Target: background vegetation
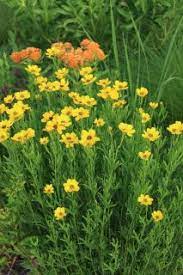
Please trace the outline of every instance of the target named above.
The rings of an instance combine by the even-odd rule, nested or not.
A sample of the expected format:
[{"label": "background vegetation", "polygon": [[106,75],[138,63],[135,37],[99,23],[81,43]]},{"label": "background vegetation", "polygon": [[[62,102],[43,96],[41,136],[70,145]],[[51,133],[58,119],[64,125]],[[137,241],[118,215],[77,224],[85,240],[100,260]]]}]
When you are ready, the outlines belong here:
[{"label": "background vegetation", "polygon": [[58,1],[56,0],[24,0],[20,1],[14,0],[8,1],[0,0],[0,34],[1,52],[5,47],[8,52],[31,45],[45,49],[54,41],[70,41],[76,45],[82,38],[87,37],[97,41],[110,57],[107,61],[122,74],[128,74],[129,79],[133,77],[135,81],[148,79],[148,85],[165,99],[173,116],[183,116],[180,104],[182,97],[182,64],[181,66],[183,39],[182,31],[183,0],[156,0],[152,1],[146,0],[130,0],[126,1],[112,0],[69,0]]}]

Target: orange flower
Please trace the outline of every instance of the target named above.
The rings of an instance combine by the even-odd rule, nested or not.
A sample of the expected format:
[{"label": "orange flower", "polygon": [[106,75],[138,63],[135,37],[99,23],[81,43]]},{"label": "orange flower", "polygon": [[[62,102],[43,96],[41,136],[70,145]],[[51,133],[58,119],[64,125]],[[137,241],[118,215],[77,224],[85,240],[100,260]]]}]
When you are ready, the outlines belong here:
[{"label": "orange flower", "polygon": [[29,59],[33,61],[38,61],[41,57],[41,50],[39,48],[29,47],[27,48],[17,52],[13,52],[10,56],[11,60],[16,63],[20,63],[21,61],[25,59]]},{"label": "orange flower", "polygon": [[13,52],[10,56],[11,60],[15,63],[20,63],[21,61],[21,57],[19,53],[20,52]]},{"label": "orange flower", "polygon": [[73,68],[77,68],[85,65],[89,62],[91,62],[97,60],[102,60],[106,57],[104,53],[100,48],[99,44],[88,39],[84,39],[80,44],[80,47],[79,47],[75,49],[72,45],[72,44],[68,42],[64,43],[60,42],[52,44],[51,49],[53,47],[57,49],[58,53],[57,57],[67,66]]}]

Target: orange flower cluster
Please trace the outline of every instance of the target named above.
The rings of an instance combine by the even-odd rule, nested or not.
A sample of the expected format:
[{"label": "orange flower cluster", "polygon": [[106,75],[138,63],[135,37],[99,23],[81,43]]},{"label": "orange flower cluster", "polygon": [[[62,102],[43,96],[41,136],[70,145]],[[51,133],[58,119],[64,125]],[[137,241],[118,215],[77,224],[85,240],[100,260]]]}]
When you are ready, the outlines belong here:
[{"label": "orange flower cluster", "polygon": [[41,58],[41,50],[39,48],[29,47],[20,51],[14,52],[10,55],[11,60],[15,63],[19,63],[23,60],[28,59],[36,62],[37,61]]},{"label": "orange flower cluster", "polygon": [[91,41],[87,39],[85,39],[80,43],[80,47],[79,47],[75,49],[72,45],[72,44],[68,42],[64,43],[60,42],[52,44],[51,48],[56,49],[56,55],[63,63],[69,67],[74,68],[75,68],[86,65],[86,64],[96,60],[104,60],[106,56],[105,55],[103,51],[100,47],[98,43]]}]

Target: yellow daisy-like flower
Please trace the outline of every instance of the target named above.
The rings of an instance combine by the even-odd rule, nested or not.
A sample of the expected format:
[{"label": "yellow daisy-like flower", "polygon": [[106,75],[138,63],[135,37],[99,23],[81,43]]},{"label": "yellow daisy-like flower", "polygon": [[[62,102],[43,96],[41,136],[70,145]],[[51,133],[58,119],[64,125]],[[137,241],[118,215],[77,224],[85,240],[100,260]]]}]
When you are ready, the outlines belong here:
[{"label": "yellow daisy-like flower", "polygon": [[139,152],[138,154],[139,158],[140,158],[144,160],[148,160],[150,157],[152,153],[149,151],[145,151],[143,152]]},{"label": "yellow daisy-like flower", "polygon": [[140,114],[145,113],[144,109],[142,108],[138,108],[138,111]]},{"label": "yellow daisy-like flower", "polygon": [[54,112],[52,111],[47,111],[49,112],[45,112],[42,116],[41,122],[46,122],[52,119],[54,115]]},{"label": "yellow daisy-like flower", "polygon": [[13,122],[18,120],[22,118],[24,115],[24,111],[22,107],[22,106],[14,106],[10,109],[7,109],[6,111],[9,116],[9,120]]},{"label": "yellow daisy-like flower", "polygon": [[148,122],[151,118],[149,114],[144,112],[143,112],[141,113],[140,113],[142,121],[142,123],[144,123]]},{"label": "yellow daisy-like flower", "polygon": [[62,109],[61,110],[61,114],[63,114],[69,116],[73,116],[74,112],[74,108],[71,106],[66,106]]},{"label": "yellow daisy-like flower", "polygon": [[152,213],[152,217],[155,222],[161,221],[164,217],[164,213],[163,215],[162,211],[158,210],[157,211],[153,211]]},{"label": "yellow daisy-like flower", "polygon": [[49,58],[51,58],[57,56],[59,53],[59,49],[58,49],[55,47],[50,47],[52,48],[48,48],[46,51],[46,54],[45,55]]},{"label": "yellow daisy-like flower", "polygon": [[46,83],[46,87],[45,87],[47,91],[51,92],[55,92],[60,90],[61,88],[60,82],[58,81],[51,81],[53,82],[49,81]]},{"label": "yellow daisy-like flower", "polygon": [[78,181],[77,181],[74,179],[69,179],[63,184],[65,192],[71,193],[74,192],[78,192],[80,189]]},{"label": "yellow daisy-like flower", "polygon": [[81,105],[85,105],[89,107],[95,106],[97,103],[95,99],[91,97],[87,96],[81,96],[77,99],[79,99]]},{"label": "yellow daisy-like flower", "polygon": [[66,148],[73,148],[74,146],[75,145],[79,143],[79,140],[77,136],[74,132],[70,132],[72,133],[66,133],[61,136],[61,140],[60,141],[66,145]]},{"label": "yellow daisy-like flower", "polygon": [[111,81],[107,78],[103,79],[101,79],[97,82],[96,83],[97,85],[103,87],[104,88],[111,84]]},{"label": "yellow daisy-like flower", "polygon": [[116,80],[113,86],[117,91],[125,90],[128,89],[128,83],[125,81],[120,81]]},{"label": "yellow daisy-like flower", "polygon": [[91,74],[93,70],[93,68],[88,66],[89,67],[85,67],[81,68],[79,72],[81,76],[85,76]]},{"label": "yellow daisy-like flower", "polygon": [[17,91],[14,95],[15,99],[18,100],[22,101],[26,99],[29,99],[30,97],[30,92],[26,90],[18,92]]},{"label": "yellow daisy-like flower", "polygon": [[54,216],[56,220],[60,220],[65,219],[63,218],[67,215],[66,211],[66,208],[64,207],[57,207],[54,211]]},{"label": "yellow daisy-like flower", "polygon": [[13,102],[14,98],[14,96],[13,95],[9,95],[4,98],[4,102],[7,104],[11,104]]},{"label": "yellow daisy-like flower", "polygon": [[148,93],[148,92],[147,88],[141,87],[142,88],[137,88],[136,90],[136,94],[141,97],[145,97]]},{"label": "yellow daisy-like flower", "polygon": [[0,131],[5,130],[5,131],[9,130],[13,123],[11,120],[2,120],[4,121],[0,121]]},{"label": "yellow daisy-like flower", "polygon": [[94,122],[94,124],[98,127],[102,127],[105,123],[104,119],[100,118],[99,119],[95,119]]},{"label": "yellow daisy-like flower", "polygon": [[183,123],[180,121],[176,121],[176,122],[170,125],[169,124],[169,128],[168,126],[167,129],[171,134],[176,135],[181,135],[183,132]]},{"label": "yellow daisy-like flower", "polygon": [[65,92],[68,91],[69,91],[69,82],[64,78],[60,80],[60,90]]},{"label": "yellow daisy-like flower", "polygon": [[96,144],[96,142],[100,141],[100,139],[98,136],[97,138],[96,131],[92,129],[88,130],[90,131],[84,130],[82,130],[81,135],[81,137],[80,144],[84,146],[85,147],[91,147]]},{"label": "yellow daisy-like flower", "polygon": [[54,188],[52,184],[46,184],[43,190],[43,194],[44,193],[48,195],[50,195],[54,193]]},{"label": "yellow daisy-like flower", "polygon": [[42,139],[41,137],[39,141],[41,145],[45,145],[48,144],[49,140],[49,138],[47,137],[42,137]]},{"label": "yellow daisy-like flower", "polygon": [[58,69],[55,73],[57,79],[61,80],[62,78],[66,77],[69,71],[67,68],[61,68],[63,69]]},{"label": "yellow daisy-like flower", "polygon": [[81,80],[84,85],[88,85],[92,83],[96,80],[96,77],[92,74],[88,74],[84,75],[81,79]]},{"label": "yellow daisy-like flower", "polygon": [[15,142],[25,143],[28,140],[34,137],[35,137],[35,130],[31,128],[29,128],[25,130],[21,130],[21,131],[16,133],[11,139]]},{"label": "yellow daisy-like flower", "polygon": [[85,118],[89,117],[90,113],[89,110],[82,107],[74,109],[73,113],[73,117],[74,116],[76,121],[78,121]]},{"label": "yellow daisy-like flower", "polygon": [[149,106],[153,109],[156,109],[159,105],[159,103],[157,102],[149,102]]},{"label": "yellow daisy-like flower", "polygon": [[126,103],[127,105],[127,101],[123,99],[121,100],[119,100],[113,103],[112,108],[116,109],[114,108],[120,108],[124,106]]},{"label": "yellow daisy-like flower", "polygon": [[9,137],[9,133],[5,130],[1,130],[0,133],[0,143],[2,143],[6,141]]},{"label": "yellow daisy-like flower", "polygon": [[152,142],[153,142],[159,139],[160,137],[160,132],[154,127],[150,128],[147,128],[142,135],[143,138],[147,139]]},{"label": "yellow daisy-like flower", "polygon": [[28,65],[25,69],[26,71],[33,75],[37,77],[40,75],[41,69],[41,68],[36,65]]},{"label": "yellow daisy-like flower", "polygon": [[1,103],[3,104],[0,104],[0,114],[4,114],[2,113],[6,112],[7,106],[6,108],[5,104]]},{"label": "yellow daisy-like flower", "polygon": [[118,126],[118,127],[121,131],[123,133],[130,137],[132,137],[135,132],[135,130],[132,124],[122,123],[121,122]]},{"label": "yellow daisy-like flower", "polygon": [[148,195],[141,194],[138,198],[138,202],[142,205],[143,205],[147,206],[152,205],[153,199],[154,198],[152,198]]}]

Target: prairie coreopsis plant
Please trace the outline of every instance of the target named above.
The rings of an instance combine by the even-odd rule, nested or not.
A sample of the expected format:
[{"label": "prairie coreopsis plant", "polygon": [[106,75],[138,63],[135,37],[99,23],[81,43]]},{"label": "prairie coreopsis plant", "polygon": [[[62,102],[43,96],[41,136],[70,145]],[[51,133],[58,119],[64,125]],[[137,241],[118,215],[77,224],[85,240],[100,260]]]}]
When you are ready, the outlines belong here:
[{"label": "prairie coreopsis plant", "polygon": [[181,204],[181,179],[183,122],[179,121],[167,122],[167,113],[165,105],[156,101],[157,95],[148,88],[138,86],[132,93],[128,91],[128,79],[115,79],[104,69],[99,69],[98,62],[103,60],[106,56],[98,44],[85,38],[80,44],[80,47],[75,49],[71,43],[55,43],[40,56],[40,51],[30,48],[11,55],[11,59],[24,71],[28,84],[25,90],[11,91],[0,103],[0,130],[2,201],[3,236],[8,239],[28,268],[35,271],[32,259],[36,261],[36,272],[54,274],[148,274],[151,269],[153,274],[158,273],[164,274],[172,272],[174,258],[181,259],[177,245],[181,223],[177,216],[177,204]]}]

